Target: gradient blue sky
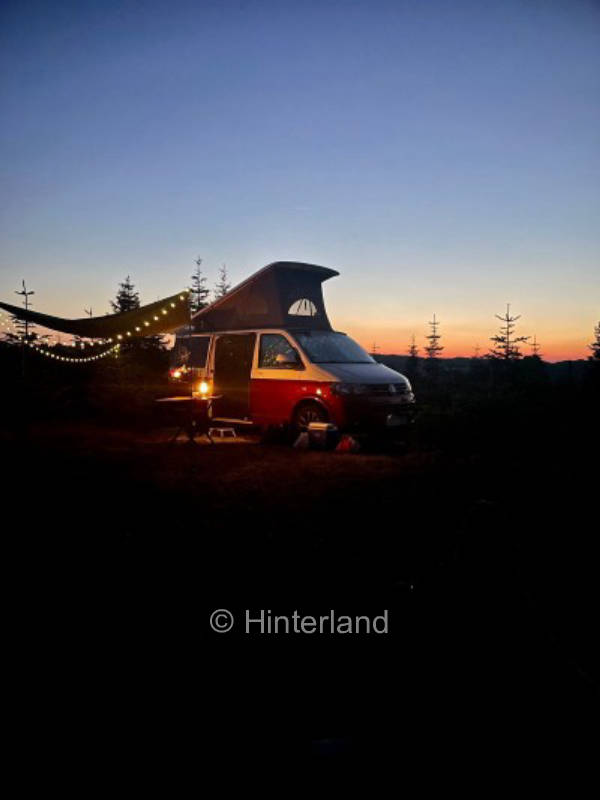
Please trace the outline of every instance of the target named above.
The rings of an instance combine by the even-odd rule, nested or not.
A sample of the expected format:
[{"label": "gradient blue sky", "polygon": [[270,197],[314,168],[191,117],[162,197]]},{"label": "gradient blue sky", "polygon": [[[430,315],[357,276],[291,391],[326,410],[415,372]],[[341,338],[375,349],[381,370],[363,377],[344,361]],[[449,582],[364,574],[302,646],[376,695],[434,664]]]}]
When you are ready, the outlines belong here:
[{"label": "gradient blue sky", "polygon": [[103,314],[119,280],[129,273],[147,302],[186,286],[196,254],[203,257],[212,284],[223,261],[234,284],[273,259],[303,260],[339,268],[342,275],[325,286],[332,322],[368,346],[375,339],[383,351],[404,352],[412,331],[420,344],[434,310],[441,321],[448,355],[471,353],[476,340],[484,348],[507,301],[523,316],[521,333],[536,333],[549,357],[583,356],[600,311],[600,3],[586,0],[355,2],[110,2],[3,2],[1,15],[0,66],[2,210],[1,215],[0,297],[9,301],[23,276],[36,291],[36,309],[80,317],[86,305]]}]

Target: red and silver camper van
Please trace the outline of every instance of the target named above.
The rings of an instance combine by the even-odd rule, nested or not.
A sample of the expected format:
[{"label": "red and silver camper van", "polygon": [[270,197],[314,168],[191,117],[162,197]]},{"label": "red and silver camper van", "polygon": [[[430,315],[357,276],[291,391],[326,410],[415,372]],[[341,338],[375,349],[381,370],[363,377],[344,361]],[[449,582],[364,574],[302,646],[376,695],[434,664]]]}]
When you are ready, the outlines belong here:
[{"label": "red and silver camper van", "polygon": [[264,268],[222,298],[193,316],[191,324],[177,331],[171,376],[192,378],[195,390],[216,395],[212,410],[214,420],[265,426],[289,424],[302,430],[312,422],[329,421],[341,430],[398,428],[411,421],[414,398],[409,381],[401,374],[377,362],[347,335],[333,330],[326,315],[321,283],[339,273],[323,267],[295,262],[277,262]]}]

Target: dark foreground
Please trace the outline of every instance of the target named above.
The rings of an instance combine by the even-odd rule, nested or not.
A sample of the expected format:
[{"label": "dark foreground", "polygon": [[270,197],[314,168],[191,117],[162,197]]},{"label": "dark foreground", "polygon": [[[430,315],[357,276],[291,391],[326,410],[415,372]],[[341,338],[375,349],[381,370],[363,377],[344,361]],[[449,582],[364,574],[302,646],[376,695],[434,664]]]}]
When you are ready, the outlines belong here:
[{"label": "dark foreground", "polygon": [[[295,451],[282,444],[262,444],[255,438],[195,447],[167,444],[169,432],[146,423],[123,425],[83,417],[77,422],[15,415],[2,432],[10,621],[16,643],[9,657],[24,685],[15,737],[46,754],[45,771],[72,781],[77,771],[102,782],[116,768],[173,786],[188,778],[197,786],[223,762],[232,770],[247,758],[259,770],[277,763],[392,766],[405,778],[417,776],[424,784],[435,773],[466,780],[483,766],[488,784],[520,767],[551,772],[575,750],[583,764],[593,756],[599,670],[594,650],[597,633],[597,431],[594,396],[559,393],[527,408],[489,403],[474,409],[424,412],[412,446],[355,455]],[[389,615],[388,634],[245,634],[244,615],[325,615],[332,609],[339,615]],[[215,608],[231,610],[236,621],[230,633],[212,633],[208,620]]]},{"label": "dark foreground", "polygon": [[[161,431],[148,437],[83,426],[32,430],[27,444],[4,440],[5,459],[31,467],[28,481],[11,485],[8,504],[17,512],[11,533],[24,544],[14,604],[26,610],[21,666],[31,681],[26,703],[35,711],[38,735],[85,760],[130,760],[142,741],[142,759],[155,749],[188,763],[211,751],[300,759],[393,758],[401,769],[412,770],[415,756],[451,757],[456,769],[468,769],[471,759],[511,759],[541,737],[555,748],[566,747],[593,717],[597,665],[593,660],[597,580],[593,551],[595,502],[592,476],[569,451],[519,454],[507,459],[451,458],[440,452],[356,456],[297,452],[249,441],[191,448],[180,442],[168,449]],[[283,614],[380,614],[389,609],[388,635],[246,635],[242,629],[245,609]],[[230,634],[210,633],[209,614],[217,608],[229,609],[239,621]]]}]

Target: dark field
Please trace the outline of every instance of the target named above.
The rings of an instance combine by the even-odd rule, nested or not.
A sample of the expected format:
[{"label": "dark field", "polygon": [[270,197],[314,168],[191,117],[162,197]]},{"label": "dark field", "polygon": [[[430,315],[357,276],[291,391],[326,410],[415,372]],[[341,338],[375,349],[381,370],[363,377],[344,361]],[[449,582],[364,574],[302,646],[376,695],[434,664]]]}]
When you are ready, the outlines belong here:
[{"label": "dark field", "polygon": [[[297,451],[284,444],[263,444],[257,436],[193,447],[180,440],[169,447],[169,434],[148,411],[100,414],[81,387],[73,404],[40,406],[39,389],[21,386],[20,401],[5,409],[2,442],[11,611],[18,643],[13,659],[30,686],[23,703],[36,720],[36,734],[83,763],[139,763],[158,773],[174,760],[184,771],[221,755],[230,765],[245,756],[260,760],[393,763],[404,775],[443,764],[459,775],[471,774],[474,762],[496,770],[532,763],[532,748],[540,748],[548,765],[576,745],[583,760],[593,745],[586,725],[596,720],[599,668],[595,656],[598,598],[596,546],[598,499],[597,375],[592,369],[581,382],[518,386],[509,381],[475,393],[455,378],[422,379],[419,420],[410,442],[350,455]],[[388,635],[247,635],[240,629],[245,609],[283,614],[390,614]],[[211,633],[207,619],[218,608],[229,609],[240,622],[229,634]]]}]

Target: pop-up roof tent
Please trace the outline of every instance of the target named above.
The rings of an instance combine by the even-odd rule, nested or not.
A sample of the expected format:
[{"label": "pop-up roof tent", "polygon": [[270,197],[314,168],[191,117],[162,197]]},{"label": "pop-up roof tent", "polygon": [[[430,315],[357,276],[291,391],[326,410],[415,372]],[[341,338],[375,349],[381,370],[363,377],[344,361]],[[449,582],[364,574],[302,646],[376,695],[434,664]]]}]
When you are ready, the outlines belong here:
[{"label": "pop-up roof tent", "polygon": [[194,333],[276,327],[294,329],[331,330],[323,301],[322,282],[339,274],[333,269],[297,262],[275,262],[260,270],[218,300],[195,314],[190,322],[187,291],[128,312],[100,317],[69,320],[49,315],[0,302],[0,306],[18,318],[58,331],[82,337],[109,339],[122,339],[160,333],[176,332],[180,335],[189,335],[190,327]]},{"label": "pop-up roof tent", "polygon": [[223,297],[195,314],[192,319],[193,330],[198,333],[216,331],[273,328],[331,330],[324,304],[322,289],[323,281],[338,275],[338,271],[320,266],[297,262],[280,261],[268,265],[237,286]]}]

